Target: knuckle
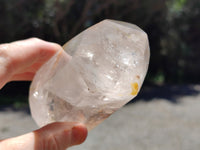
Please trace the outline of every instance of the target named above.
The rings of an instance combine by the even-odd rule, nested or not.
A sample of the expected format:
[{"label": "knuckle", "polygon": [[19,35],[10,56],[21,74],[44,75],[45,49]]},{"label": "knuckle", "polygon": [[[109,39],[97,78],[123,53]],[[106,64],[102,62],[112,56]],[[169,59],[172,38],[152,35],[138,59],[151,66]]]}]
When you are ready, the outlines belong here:
[{"label": "knuckle", "polygon": [[29,38],[29,40],[33,41],[37,43],[37,42],[41,42],[42,40],[36,37],[31,37],[33,38]]},{"label": "knuckle", "polygon": [[10,44],[1,44],[0,47],[0,72],[1,70],[0,74],[1,78],[2,79],[6,81],[9,80],[9,79],[12,74],[13,69],[10,57],[9,58],[9,53],[8,51],[10,47]]},{"label": "knuckle", "polygon": [[6,52],[4,51],[7,50],[9,46],[9,44],[5,43],[7,44],[0,44],[0,53]]},{"label": "knuckle", "polygon": [[8,51],[10,48],[10,44],[1,44],[0,47],[0,58],[2,63],[2,60],[5,66],[7,64],[8,66],[9,62],[9,55]]}]

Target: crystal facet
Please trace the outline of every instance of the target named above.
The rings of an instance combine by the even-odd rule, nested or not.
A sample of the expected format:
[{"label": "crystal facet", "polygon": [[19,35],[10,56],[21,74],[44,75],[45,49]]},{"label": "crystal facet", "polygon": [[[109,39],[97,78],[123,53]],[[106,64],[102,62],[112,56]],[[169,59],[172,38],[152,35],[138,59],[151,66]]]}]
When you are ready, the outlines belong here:
[{"label": "crystal facet", "polygon": [[[87,29],[65,44],[63,47],[65,51],[61,50],[39,69],[31,85],[29,99],[32,116],[38,125],[42,126],[55,121],[80,122],[85,123],[89,130],[90,130],[109,116],[114,112],[136,96],[141,87],[148,68],[150,51],[147,34],[135,25],[119,21],[109,20],[105,20]],[[72,56],[70,59],[66,53]]]}]

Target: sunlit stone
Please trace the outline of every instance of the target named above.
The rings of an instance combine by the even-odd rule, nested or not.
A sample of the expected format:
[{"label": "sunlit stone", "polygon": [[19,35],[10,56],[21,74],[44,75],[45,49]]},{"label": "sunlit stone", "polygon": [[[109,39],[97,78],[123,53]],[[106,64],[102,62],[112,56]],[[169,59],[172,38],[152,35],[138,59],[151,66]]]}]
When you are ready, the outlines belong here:
[{"label": "sunlit stone", "polygon": [[[80,122],[85,123],[89,129],[91,129],[108,117],[115,111],[135,97],[139,91],[141,87],[146,74],[149,62],[149,49],[148,38],[145,32],[135,25],[123,22],[111,20],[105,20],[87,29],[68,42],[63,47],[65,51],[62,50],[54,56],[44,65],[40,69],[37,73],[32,83],[29,96],[31,112],[34,119],[39,126],[42,126],[55,121]],[[73,57],[69,58],[66,54],[67,53]]]}]

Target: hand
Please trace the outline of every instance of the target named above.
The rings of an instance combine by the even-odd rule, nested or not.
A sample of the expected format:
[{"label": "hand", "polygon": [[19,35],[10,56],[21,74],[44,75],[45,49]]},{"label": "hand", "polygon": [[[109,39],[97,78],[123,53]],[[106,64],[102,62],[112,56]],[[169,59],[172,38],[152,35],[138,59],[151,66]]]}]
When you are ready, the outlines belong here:
[{"label": "hand", "polygon": [[43,64],[49,59],[58,51],[62,49],[62,47],[57,44],[44,41],[41,40],[36,38],[32,38],[27,40],[19,41],[7,44],[1,44],[0,47],[0,88],[2,88],[7,82],[15,80],[30,80],[34,77],[35,73],[40,67]]},{"label": "hand", "polygon": [[[0,90],[8,81],[27,80],[32,80],[37,70],[48,60],[57,52],[63,48],[55,43],[46,42],[36,38],[32,38],[27,40],[19,41],[7,44],[1,44],[0,47]],[[61,122],[57,122],[48,125],[40,129],[24,135],[18,137],[2,140],[0,143],[0,149],[9,150],[64,150],[72,145],[76,145],[82,143],[85,139],[87,135],[87,131],[86,127],[82,124]]]},{"label": "hand", "polygon": [[0,142],[0,149],[3,150],[64,150],[69,147],[74,145],[81,144],[85,139],[87,135],[87,130],[84,125],[80,124],[70,123],[65,123],[57,122],[48,125],[40,129],[21,136],[20,136],[14,138],[6,139]]}]

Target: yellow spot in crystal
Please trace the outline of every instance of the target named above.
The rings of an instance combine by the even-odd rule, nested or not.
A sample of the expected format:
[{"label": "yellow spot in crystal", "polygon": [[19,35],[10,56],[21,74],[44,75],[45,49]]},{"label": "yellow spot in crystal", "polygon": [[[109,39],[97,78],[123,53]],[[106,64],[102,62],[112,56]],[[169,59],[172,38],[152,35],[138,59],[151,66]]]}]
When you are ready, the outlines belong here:
[{"label": "yellow spot in crystal", "polygon": [[139,87],[138,89],[138,83],[134,82],[136,83],[131,83],[132,90],[131,95],[137,95]]}]

